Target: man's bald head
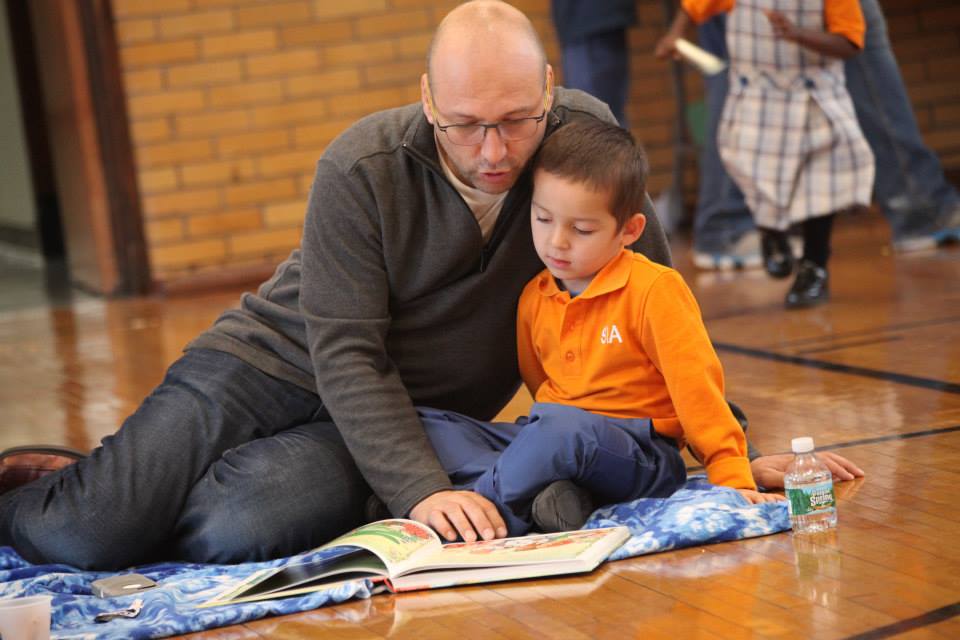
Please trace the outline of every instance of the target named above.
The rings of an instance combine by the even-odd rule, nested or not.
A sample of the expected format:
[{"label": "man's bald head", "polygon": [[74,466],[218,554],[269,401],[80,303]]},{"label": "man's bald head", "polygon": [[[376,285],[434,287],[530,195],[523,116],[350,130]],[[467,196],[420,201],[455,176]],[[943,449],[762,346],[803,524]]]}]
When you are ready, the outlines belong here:
[{"label": "man's bald head", "polygon": [[489,61],[510,59],[516,64],[534,64],[545,79],[547,66],[546,55],[540,38],[529,19],[519,10],[500,0],[472,0],[453,9],[441,22],[435,32],[427,54],[427,71],[432,89],[438,81],[442,83],[445,69],[444,60],[456,60],[468,64],[481,64]]},{"label": "man's bald head", "polygon": [[[425,119],[436,128],[435,137],[440,155],[452,172],[465,184],[491,194],[502,193],[512,187],[540,144],[546,129],[545,118],[553,103],[553,72],[546,60],[542,45],[530,21],[519,11],[506,3],[494,0],[475,0],[459,6],[448,14],[437,29],[428,54],[428,72],[421,75],[421,101]],[[478,124],[484,126],[476,143],[453,142],[449,126],[470,127]],[[517,137],[518,125],[514,123],[506,134],[500,124],[525,121],[527,134]]]}]

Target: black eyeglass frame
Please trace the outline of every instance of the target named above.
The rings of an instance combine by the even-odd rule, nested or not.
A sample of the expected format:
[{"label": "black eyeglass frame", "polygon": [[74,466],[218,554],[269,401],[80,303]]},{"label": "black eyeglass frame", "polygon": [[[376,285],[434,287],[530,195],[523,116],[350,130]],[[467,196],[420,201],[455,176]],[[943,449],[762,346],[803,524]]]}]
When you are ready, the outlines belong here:
[{"label": "black eyeglass frame", "polygon": [[[443,125],[439,124],[439,118],[435,106],[433,106],[431,100],[431,106],[434,113],[435,127],[446,135],[448,140],[453,144],[459,146],[474,146],[478,144],[482,144],[485,139],[487,130],[493,128],[497,129],[499,135],[506,141],[517,141],[533,137],[539,127],[539,125],[546,117],[548,113],[546,106],[540,116],[530,116],[500,121],[495,123],[485,123],[453,124]],[[529,134],[518,138],[506,136],[500,127],[504,124],[512,124],[526,121],[533,121],[538,125]],[[455,141],[454,139],[447,131],[452,128],[457,129],[480,128],[484,130],[480,138],[476,142],[464,143]]]}]

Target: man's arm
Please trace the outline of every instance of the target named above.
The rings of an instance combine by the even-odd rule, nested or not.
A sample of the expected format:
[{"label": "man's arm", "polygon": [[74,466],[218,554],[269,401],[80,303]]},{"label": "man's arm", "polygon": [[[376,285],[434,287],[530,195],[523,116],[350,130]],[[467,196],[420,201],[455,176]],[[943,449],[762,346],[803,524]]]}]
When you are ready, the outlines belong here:
[{"label": "man's arm", "polygon": [[[766,489],[783,489],[785,472],[794,458],[793,453],[785,453],[761,456],[751,459],[751,469],[758,485]],[[831,471],[835,480],[840,481],[845,481],[865,476],[864,471],[851,461],[844,457],[828,451],[820,451],[815,454]]]},{"label": "man's arm", "polygon": [[394,362],[387,353],[386,340],[390,329],[389,284],[383,257],[377,205],[360,176],[343,174],[332,161],[320,159],[309,203],[302,242],[300,306],[305,324],[309,352],[315,371],[318,393],[342,435],[363,476],[394,514],[407,515],[430,525],[450,540],[458,530],[465,539],[475,538],[475,529],[487,538],[506,528],[493,505],[473,492],[455,492],[431,446]]},{"label": "man's arm", "polygon": [[664,266],[672,267],[672,256],[667,236],[659,219],[649,195],[645,194],[642,212],[646,217],[647,222],[642,235],[630,248],[632,250],[645,256],[649,259]]}]

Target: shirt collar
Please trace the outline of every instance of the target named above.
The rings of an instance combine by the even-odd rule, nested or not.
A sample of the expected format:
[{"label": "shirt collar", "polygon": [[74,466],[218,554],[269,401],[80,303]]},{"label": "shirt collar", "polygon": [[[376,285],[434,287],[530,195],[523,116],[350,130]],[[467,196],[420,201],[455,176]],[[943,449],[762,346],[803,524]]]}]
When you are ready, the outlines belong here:
[{"label": "shirt collar", "polygon": [[[625,248],[599,271],[584,291],[575,298],[578,299],[587,299],[601,296],[623,288],[627,284],[632,268],[633,254],[631,250]],[[560,288],[549,270],[545,269],[538,277],[537,284],[539,292],[546,297],[561,295],[570,300],[570,293]]]}]

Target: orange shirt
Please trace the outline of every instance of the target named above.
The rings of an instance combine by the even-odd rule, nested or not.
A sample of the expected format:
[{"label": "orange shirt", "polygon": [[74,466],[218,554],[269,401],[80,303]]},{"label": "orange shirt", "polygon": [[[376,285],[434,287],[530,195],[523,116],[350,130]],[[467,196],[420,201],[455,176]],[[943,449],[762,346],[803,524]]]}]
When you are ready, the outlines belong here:
[{"label": "orange shirt", "polygon": [[[860,5],[858,0],[824,0],[824,19],[825,27],[828,32],[844,36],[859,48],[863,48],[866,25]],[[700,23],[719,13],[728,12],[734,8],[735,0],[682,0],[682,8],[695,22]]]},{"label": "orange shirt", "polygon": [[710,342],[697,303],[679,273],[625,249],[597,274],[586,290],[574,299],[559,287],[546,269],[526,285],[519,302],[517,334],[520,372],[535,401],[564,404],[608,416],[653,419],[654,428],[661,434],[689,443],[703,455],[710,482],[734,488],[756,488],[749,465],[744,434],[725,401],[722,368]]}]

